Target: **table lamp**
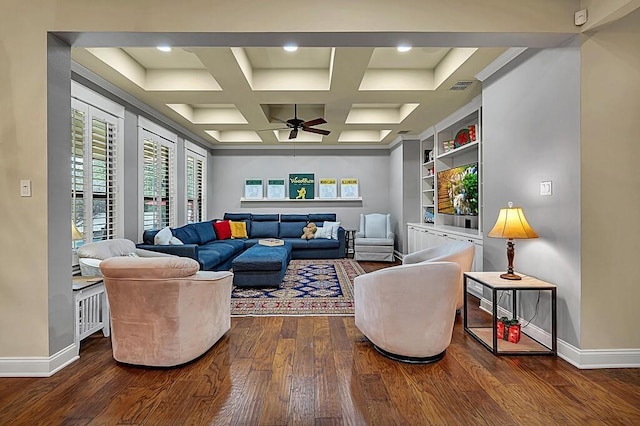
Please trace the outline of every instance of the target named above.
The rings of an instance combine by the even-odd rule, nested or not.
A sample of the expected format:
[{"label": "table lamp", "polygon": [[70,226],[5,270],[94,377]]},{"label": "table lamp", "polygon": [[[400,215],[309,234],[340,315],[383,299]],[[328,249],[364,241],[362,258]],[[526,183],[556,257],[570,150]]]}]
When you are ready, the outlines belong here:
[{"label": "table lamp", "polygon": [[496,223],[493,228],[488,234],[489,237],[500,238],[504,238],[508,239],[507,244],[507,249],[508,269],[506,273],[500,275],[501,278],[511,280],[520,280],[522,277],[514,273],[513,266],[513,261],[515,252],[513,239],[522,239],[537,238],[538,236],[528,223],[524,215],[522,208],[518,207],[513,207],[513,203],[509,201],[508,208],[501,209]]},{"label": "table lamp", "polygon": [[72,227],[72,244],[75,249],[75,241],[82,240],[83,240],[83,235],[79,230],[76,225],[74,221],[73,220],[71,221]]}]

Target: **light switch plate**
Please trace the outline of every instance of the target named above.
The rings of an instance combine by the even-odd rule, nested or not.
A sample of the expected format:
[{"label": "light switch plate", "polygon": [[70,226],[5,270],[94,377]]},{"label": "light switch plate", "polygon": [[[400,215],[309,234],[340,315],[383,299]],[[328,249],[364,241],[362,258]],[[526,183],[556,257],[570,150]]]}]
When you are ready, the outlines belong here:
[{"label": "light switch plate", "polygon": [[540,195],[543,196],[548,196],[552,195],[552,181],[541,181],[540,184]]},{"label": "light switch plate", "polygon": [[31,197],[31,181],[29,180],[21,180],[20,183],[20,193],[21,197]]}]

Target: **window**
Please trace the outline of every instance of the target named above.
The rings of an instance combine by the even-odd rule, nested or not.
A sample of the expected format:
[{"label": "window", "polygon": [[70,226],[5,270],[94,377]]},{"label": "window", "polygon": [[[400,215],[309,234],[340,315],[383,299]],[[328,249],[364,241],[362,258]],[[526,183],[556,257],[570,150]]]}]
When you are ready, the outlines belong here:
[{"label": "window", "polygon": [[72,221],[82,235],[82,240],[73,240],[74,248],[88,242],[114,238],[120,236],[119,209],[121,204],[118,173],[119,130],[122,126],[122,119],[102,109],[110,110],[124,116],[124,108],[74,83],[72,87],[71,132],[71,185]]},{"label": "window", "polygon": [[192,223],[199,222],[205,220],[206,214],[206,194],[205,186],[206,178],[206,151],[190,142],[185,141],[185,158],[186,162],[185,169],[186,176],[185,180],[186,186],[185,192],[186,196],[186,223]]},{"label": "window", "polygon": [[139,134],[141,157],[142,215],[142,226],[143,230],[158,229],[175,225],[176,215],[175,188],[176,184],[175,149],[177,137],[173,134],[141,117],[139,121]]}]

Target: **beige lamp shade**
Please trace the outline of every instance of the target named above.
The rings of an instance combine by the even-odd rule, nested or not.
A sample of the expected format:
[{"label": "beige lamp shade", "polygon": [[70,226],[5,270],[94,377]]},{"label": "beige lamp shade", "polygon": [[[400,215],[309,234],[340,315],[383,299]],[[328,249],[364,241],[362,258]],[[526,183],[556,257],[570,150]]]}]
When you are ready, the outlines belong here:
[{"label": "beige lamp shade", "polygon": [[79,230],[75,224],[73,220],[72,219],[71,225],[72,223],[72,241],[82,240],[83,239],[83,235]]},{"label": "beige lamp shade", "polygon": [[521,207],[512,207],[513,203],[510,202],[508,208],[501,209],[495,225],[488,234],[489,237],[512,239],[521,239],[538,238],[538,236],[528,223]]}]

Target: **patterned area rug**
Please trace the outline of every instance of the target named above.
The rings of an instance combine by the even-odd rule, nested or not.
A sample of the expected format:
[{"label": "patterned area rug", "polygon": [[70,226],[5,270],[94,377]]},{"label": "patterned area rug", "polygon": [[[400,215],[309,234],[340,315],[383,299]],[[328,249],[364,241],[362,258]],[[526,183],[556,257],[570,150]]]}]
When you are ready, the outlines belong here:
[{"label": "patterned area rug", "polygon": [[231,307],[231,316],[288,315],[354,315],[353,294],[353,279],[365,272],[356,261],[349,259],[334,259],[332,260],[294,260],[290,262],[283,281],[279,287],[251,288],[244,288],[234,287],[232,294]]}]

